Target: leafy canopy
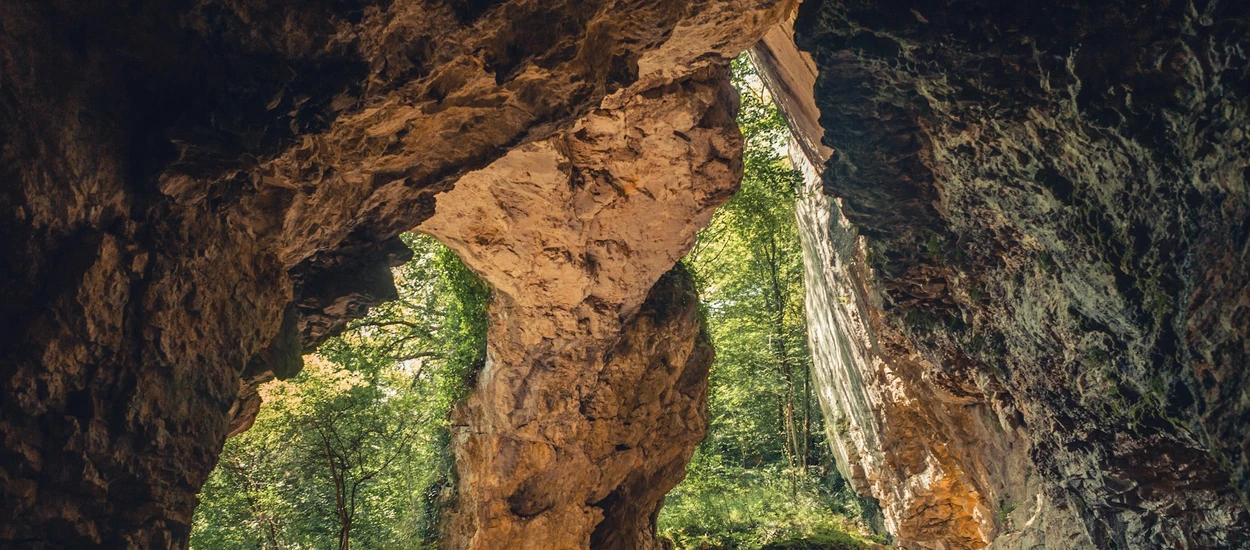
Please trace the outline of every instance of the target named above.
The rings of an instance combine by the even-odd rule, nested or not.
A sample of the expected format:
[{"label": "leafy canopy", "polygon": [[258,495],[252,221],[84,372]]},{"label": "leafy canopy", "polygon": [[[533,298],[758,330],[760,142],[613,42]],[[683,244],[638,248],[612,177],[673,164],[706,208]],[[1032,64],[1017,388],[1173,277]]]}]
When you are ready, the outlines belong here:
[{"label": "leafy canopy", "polygon": [[685,260],[700,286],[708,325],[717,353],[709,378],[709,432],[687,469],[688,478],[669,495],[659,517],[659,531],[680,549],[859,548],[864,539],[846,515],[857,514],[856,501],[834,469],[811,380],[811,354],[806,341],[802,255],[794,207],[804,180],[784,156],[790,136],[785,122],[745,56],[733,61],[734,83],[742,98],[738,121],[745,140],[743,182],[737,194],[717,211]]},{"label": "leafy canopy", "polygon": [[482,365],[485,355],[486,310],[490,291],[447,248],[422,235],[404,235],[415,258],[394,271],[400,299],[378,307],[307,358],[304,370],[291,380],[271,382],[260,389],[265,402],[252,429],[227,441],[218,465],[205,486],[194,519],[191,547],[196,549],[239,548],[422,548],[436,541],[442,507],[451,496],[452,463],[448,449],[449,411],[466,396],[469,377]]}]

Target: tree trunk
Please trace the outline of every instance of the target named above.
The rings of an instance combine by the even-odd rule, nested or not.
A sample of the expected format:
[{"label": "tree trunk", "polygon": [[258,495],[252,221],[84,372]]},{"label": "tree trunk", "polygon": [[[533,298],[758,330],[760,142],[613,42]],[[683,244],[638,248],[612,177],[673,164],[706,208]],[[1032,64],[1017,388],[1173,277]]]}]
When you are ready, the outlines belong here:
[{"label": "tree trunk", "polygon": [[338,545],[339,550],[349,550],[350,546],[350,532],[351,526],[349,522],[342,524],[340,528],[338,540],[339,540]]},{"label": "tree trunk", "polygon": [[803,409],[802,470],[807,473],[810,454],[811,418],[811,406],[813,398],[811,388],[811,365],[804,369]]},{"label": "tree trunk", "polygon": [[795,382],[791,363],[786,343],[786,290],[780,274],[781,266],[781,256],[778,245],[776,231],[769,233],[761,258],[765,263],[767,268],[772,322],[770,339],[771,351],[785,386],[785,393],[781,405],[781,418],[785,433],[785,446],[791,478],[792,495],[797,493],[797,475],[799,456],[798,433],[796,422],[795,397]]}]

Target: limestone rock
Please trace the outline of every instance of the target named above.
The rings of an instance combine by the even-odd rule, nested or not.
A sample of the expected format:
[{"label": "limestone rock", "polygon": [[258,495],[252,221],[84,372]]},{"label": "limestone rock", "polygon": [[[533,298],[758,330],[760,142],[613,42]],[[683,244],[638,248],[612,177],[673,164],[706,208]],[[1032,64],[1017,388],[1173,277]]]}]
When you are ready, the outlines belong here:
[{"label": "limestone rock", "polygon": [[647,89],[641,83],[605,99],[602,106],[551,139],[521,145],[486,168],[464,175],[452,190],[439,196],[434,215],[418,227],[455,249],[496,291],[488,340],[488,361],[466,406],[458,414],[455,442],[459,487],[447,545],[452,548],[655,548],[655,518],[665,493],[684,477],[684,466],[706,429],[706,372],[712,356],[696,318],[697,301],[676,275],[655,289],[646,305],[647,290],[693,245],[695,232],[709,221],[714,208],[731,196],[741,178],[741,141],[733,116],[734,95],[724,64],[700,68],[683,79]]},{"label": "limestone rock", "polygon": [[[1247,189],[1250,11],[1242,4],[1217,2],[1123,3],[945,1],[876,3],[830,0],[806,2],[796,18],[798,45],[812,56],[808,67],[777,38],[756,49],[756,57],[773,63],[768,73],[812,165],[823,167],[823,193],[811,194],[801,209],[811,288],[812,333],[835,450],[859,491],[876,498],[901,545],[908,548],[1241,548],[1250,545],[1247,379],[1246,262],[1250,200]],[[776,81],[802,92],[804,74],[812,74],[820,127],[802,123],[811,107]]]},{"label": "limestone rock", "polygon": [[[646,130],[643,114],[627,115],[636,95],[689,94],[693,113],[728,112],[714,76],[727,58],[747,47],[794,3],[781,1],[602,1],[322,0],[293,4],[263,0],[203,0],[96,5],[18,0],[0,4],[0,263],[6,298],[0,305],[0,510],[0,546],[160,548],[185,546],[196,493],[211,469],[227,433],[245,429],[259,402],[250,391],[263,380],[297,372],[299,356],[373,305],[395,295],[386,269],[406,258],[396,235],[431,218],[439,194],[452,189],[461,176],[490,165],[515,148],[535,147],[589,116]],[[649,287],[679,254],[685,233],[655,236],[645,269],[605,268],[604,277],[640,277],[611,283],[600,336],[580,349],[584,358],[631,340],[620,334],[643,302]],[[644,509],[675,472],[654,483],[631,481],[635,464],[661,469],[680,456],[697,422],[672,447],[612,468],[618,495],[640,495]],[[718,146],[691,158],[729,168],[690,166],[690,173],[732,177],[738,154],[729,131]],[[690,339],[659,342],[639,356],[686,360],[698,372]],[[694,334],[668,314],[651,317],[681,339]],[[606,234],[587,253],[634,241]],[[609,517],[633,518],[622,506],[603,503]],[[725,194],[734,182],[719,181],[706,200]],[[697,130],[691,143],[710,147],[716,140]],[[665,380],[674,387],[698,390],[698,381]],[[687,128],[679,116],[656,127]],[[500,275],[492,284],[523,288]],[[714,116],[704,128],[727,128]],[[663,221],[663,209],[645,213]]]},{"label": "limestone rock", "polygon": [[[707,374],[714,354],[699,317],[697,296],[687,274],[679,270],[660,280],[638,314],[631,317],[615,338],[589,343],[555,338],[548,344],[532,347],[528,357],[516,357],[494,345],[481,388],[458,417],[455,439],[459,482],[456,506],[445,545],[450,548],[576,549],[581,548],[658,549],[654,524],[665,494],[685,477],[685,466],[707,428]],[[505,309],[521,321],[533,319],[518,310]],[[492,335],[509,331],[492,327]]]}]

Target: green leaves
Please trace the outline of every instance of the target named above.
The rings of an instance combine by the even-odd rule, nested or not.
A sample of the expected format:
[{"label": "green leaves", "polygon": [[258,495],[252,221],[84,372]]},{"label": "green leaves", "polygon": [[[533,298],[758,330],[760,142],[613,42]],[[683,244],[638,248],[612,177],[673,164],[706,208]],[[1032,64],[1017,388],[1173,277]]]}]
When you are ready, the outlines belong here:
[{"label": "green leaves", "polygon": [[717,353],[709,381],[710,430],[688,469],[688,478],[669,495],[660,516],[660,532],[681,548],[757,548],[806,540],[858,540],[843,533],[852,527],[838,514],[852,509],[855,501],[843,486],[831,484],[824,476],[835,476],[811,382],[811,354],[806,342],[802,253],[795,214],[795,200],[804,180],[784,156],[789,136],[787,125],[744,56],[733,61],[734,81],[742,99],[738,121],[745,138],[744,175],[740,191],[716,212],[685,261],[694,273],[706,310],[707,322]]},{"label": "green leaves", "polygon": [[[490,290],[448,249],[424,235],[404,235],[415,257],[394,272],[400,299],[377,307],[342,335],[325,343],[298,376],[262,388],[265,403],[253,429],[227,442],[218,467],[206,485],[194,521],[192,548],[321,548],[353,544],[361,548],[423,548],[432,544],[455,482],[449,449],[449,411],[468,394],[471,379],[484,364]],[[838,513],[852,510],[854,501],[837,481],[812,388],[803,314],[803,265],[793,205],[803,177],[784,158],[789,132],[748,62],[734,60],[735,81],[742,93],[739,122],[746,141],[745,173],[740,192],[717,212],[685,261],[697,279],[717,357],[710,376],[710,433],[696,453],[686,481],[670,495],[660,517],[660,530],[680,547],[760,548],[772,544],[789,547],[809,541],[852,541],[840,533],[852,528]]]},{"label": "green leaves", "polygon": [[802,259],[794,210],[796,191],[802,184],[802,175],[791,168],[783,153],[789,134],[785,122],[769,99],[753,68],[743,57],[733,61],[734,81],[742,96],[739,123],[746,141],[744,177],[740,191],[715,214],[708,228],[701,232],[687,262],[696,276],[707,311],[709,330],[718,353],[710,384],[711,427],[705,446],[744,465],[772,462],[811,446],[794,440],[794,431],[820,432],[800,425],[806,391],[802,378],[811,365],[806,343],[803,307]]},{"label": "green leaves", "polygon": [[296,377],[261,387],[264,404],[252,429],[228,441],[217,466],[201,494],[202,502],[194,518],[192,548],[321,548],[354,545],[361,548],[420,548],[433,542],[441,512],[443,490],[453,473],[448,448],[449,411],[467,395],[467,379],[484,361],[489,289],[448,249],[428,237],[412,234],[402,236],[415,253],[412,260],[394,271],[400,299],[377,307],[340,336],[325,343]]},{"label": "green leaves", "polygon": [[699,453],[688,467],[688,478],[668,495],[659,520],[659,531],[680,549],[759,549],[807,540],[816,541],[836,540],[846,542],[846,549],[860,549],[868,539],[859,533],[859,527],[846,518],[855,503],[846,493],[836,490],[817,476],[801,477],[798,490],[792,493],[791,476],[780,464],[767,464],[753,468],[727,464],[717,455]]}]

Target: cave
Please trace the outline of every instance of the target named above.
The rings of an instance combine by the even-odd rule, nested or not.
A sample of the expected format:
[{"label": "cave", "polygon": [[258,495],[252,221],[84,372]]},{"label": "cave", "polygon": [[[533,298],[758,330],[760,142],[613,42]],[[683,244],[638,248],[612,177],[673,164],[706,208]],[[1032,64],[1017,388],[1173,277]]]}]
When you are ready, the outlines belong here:
[{"label": "cave", "polygon": [[304,355],[397,293],[389,271],[411,255],[398,235],[416,228],[448,246],[493,289],[487,359],[452,433],[459,496],[443,536],[446,548],[657,549],[654,518],[706,429],[706,383],[712,355],[688,275],[671,270],[742,177],[742,144],[727,64],[748,51],[794,135],[793,158],[809,191],[797,206],[807,284],[807,318],[816,384],[840,471],[859,494],[879,505],[882,524],[900,548],[1250,548],[1250,103],[1250,4],[1230,1],[1088,2],[765,0],[614,2],[407,0],[194,0],[104,5],[14,0],[0,4],[0,273],[6,298],[0,305],[0,546],[18,548],[186,548],[197,496],[228,437],[248,429],[262,406],[260,385],[299,373]]}]

